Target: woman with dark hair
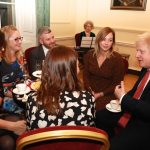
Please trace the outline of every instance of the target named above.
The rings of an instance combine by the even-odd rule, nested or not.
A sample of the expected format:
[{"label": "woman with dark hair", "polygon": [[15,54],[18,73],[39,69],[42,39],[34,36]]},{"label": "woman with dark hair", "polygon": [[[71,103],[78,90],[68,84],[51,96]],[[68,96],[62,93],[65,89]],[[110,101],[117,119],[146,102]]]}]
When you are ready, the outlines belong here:
[{"label": "woman with dark hair", "polygon": [[77,77],[77,73],[79,72],[78,66],[77,55],[75,51],[68,47],[62,46],[56,46],[49,51],[46,57],[42,71],[41,83],[40,87],[37,92],[32,94],[28,99],[27,110],[27,124],[30,130],[32,129],[48,127],[49,126],[74,125],[90,126],[94,126],[95,109],[94,104],[94,98],[90,92],[82,89],[80,82]]},{"label": "woman with dark hair", "polygon": [[114,30],[109,27],[104,27],[97,35],[95,43],[95,49],[90,51],[85,55],[84,60],[84,64],[83,79],[85,87],[92,90],[96,99],[96,109],[98,110],[104,108],[107,103],[109,103],[110,100],[115,99],[114,90],[116,85],[118,85],[123,78],[124,76],[124,65],[123,60],[120,54],[115,51],[114,52],[115,38],[115,34]]}]

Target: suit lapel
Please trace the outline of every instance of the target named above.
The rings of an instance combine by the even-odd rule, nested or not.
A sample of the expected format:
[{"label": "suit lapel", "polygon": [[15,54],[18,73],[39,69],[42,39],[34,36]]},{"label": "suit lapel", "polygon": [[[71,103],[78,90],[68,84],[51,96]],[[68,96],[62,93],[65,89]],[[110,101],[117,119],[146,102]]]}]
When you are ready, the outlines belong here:
[{"label": "suit lapel", "polygon": [[44,49],[43,51],[42,44],[39,49],[39,53],[38,58],[41,59],[45,59]]},{"label": "suit lapel", "polygon": [[138,79],[135,84],[131,91],[130,91],[127,93],[131,96],[133,96],[138,86],[146,72],[146,69],[142,69]]},{"label": "suit lapel", "polygon": [[[150,79],[144,89],[142,94],[141,97],[142,98],[145,94],[150,92]],[[147,71],[146,69],[141,76],[139,82],[140,83],[143,77]]]},{"label": "suit lapel", "polygon": [[143,95],[145,95],[145,93],[150,93],[150,80],[149,80],[142,94]]}]

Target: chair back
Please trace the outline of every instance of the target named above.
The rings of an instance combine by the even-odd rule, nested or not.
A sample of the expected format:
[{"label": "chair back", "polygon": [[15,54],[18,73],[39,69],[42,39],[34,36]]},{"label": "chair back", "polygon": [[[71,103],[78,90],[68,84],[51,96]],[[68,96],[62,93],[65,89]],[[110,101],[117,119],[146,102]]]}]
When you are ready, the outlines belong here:
[{"label": "chair back", "polygon": [[77,33],[76,35],[75,33],[75,39],[76,47],[80,47],[81,43],[81,33]]},{"label": "chair back", "polygon": [[47,150],[51,149],[54,150],[101,150],[108,150],[109,148],[109,142],[107,133],[105,131],[98,129],[94,127],[78,126],[57,126],[53,127],[49,127],[40,129],[33,130],[25,133],[20,136],[17,140],[17,150],[42,150],[40,149]]},{"label": "chair back", "polygon": [[127,60],[123,58],[124,65],[125,71],[125,75],[128,71],[128,69],[129,65],[128,60]]},{"label": "chair back", "polygon": [[36,46],[32,47],[31,47],[25,50],[25,57],[27,64],[27,68],[29,72],[30,69],[30,64],[29,57],[30,53],[35,47]]}]

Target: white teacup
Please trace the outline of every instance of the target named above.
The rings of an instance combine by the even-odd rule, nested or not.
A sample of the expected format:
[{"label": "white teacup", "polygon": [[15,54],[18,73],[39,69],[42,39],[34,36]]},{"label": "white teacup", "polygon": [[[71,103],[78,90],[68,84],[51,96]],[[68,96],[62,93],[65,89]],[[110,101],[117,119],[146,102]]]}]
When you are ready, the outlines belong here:
[{"label": "white teacup", "polygon": [[24,83],[20,83],[16,85],[16,87],[18,91],[18,92],[22,92],[26,91],[27,85]]},{"label": "white teacup", "polygon": [[111,109],[117,110],[119,107],[119,102],[116,100],[111,100],[110,103]]}]

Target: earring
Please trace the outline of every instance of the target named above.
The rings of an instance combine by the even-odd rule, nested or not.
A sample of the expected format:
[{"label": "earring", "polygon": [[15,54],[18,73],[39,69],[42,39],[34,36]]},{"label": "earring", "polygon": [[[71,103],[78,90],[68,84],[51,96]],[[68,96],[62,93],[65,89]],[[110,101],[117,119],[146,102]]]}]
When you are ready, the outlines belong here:
[{"label": "earring", "polygon": [[3,46],[1,50],[4,51],[5,51],[5,50]]}]

